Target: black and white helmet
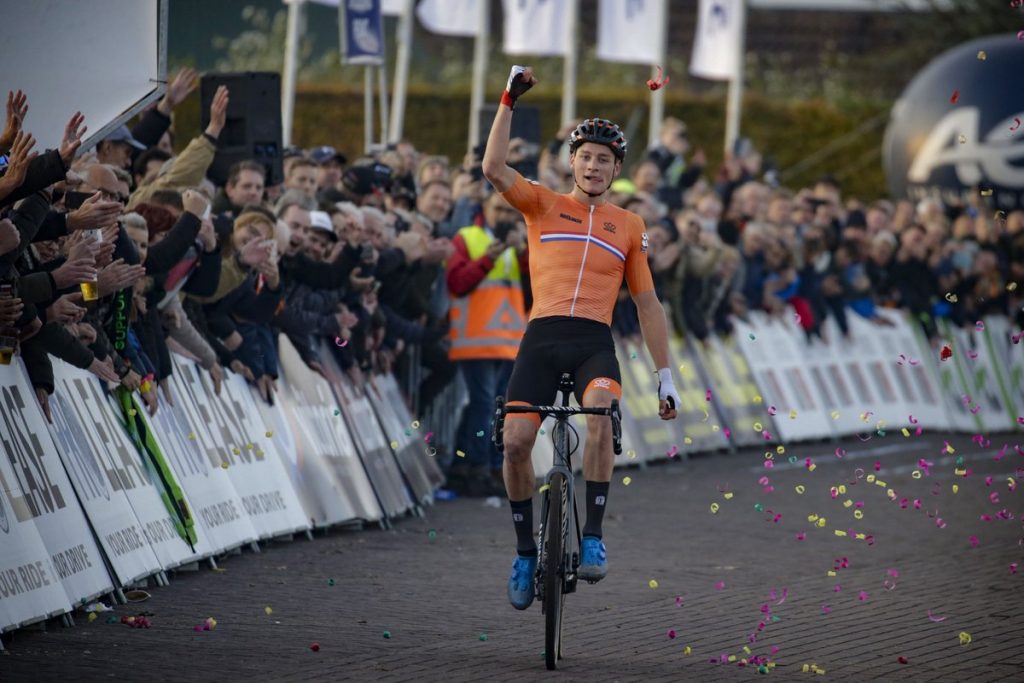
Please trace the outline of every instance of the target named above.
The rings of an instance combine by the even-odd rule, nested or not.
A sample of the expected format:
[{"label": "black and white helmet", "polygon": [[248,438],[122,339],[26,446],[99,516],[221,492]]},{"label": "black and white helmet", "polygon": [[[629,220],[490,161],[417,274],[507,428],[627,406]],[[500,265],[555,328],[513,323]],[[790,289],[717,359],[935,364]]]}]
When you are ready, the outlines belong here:
[{"label": "black and white helmet", "polygon": [[570,154],[575,153],[579,146],[586,142],[590,142],[607,146],[613,153],[619,161],[624,160],[627,152],[627,141],[620,128],[615,124],[608,120],[600,118],[594,118],[583,120],[569,136],[569,146]]}]

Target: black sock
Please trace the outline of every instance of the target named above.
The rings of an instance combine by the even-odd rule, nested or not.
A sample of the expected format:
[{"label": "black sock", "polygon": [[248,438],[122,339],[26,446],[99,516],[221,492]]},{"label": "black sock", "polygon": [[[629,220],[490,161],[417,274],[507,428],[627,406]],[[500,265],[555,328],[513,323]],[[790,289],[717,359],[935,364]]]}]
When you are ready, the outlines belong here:
[{"label": "black sock", "polygon": [[532,497],[521,501],[509,500],[517,539],[517,553],[521,556],[532,557],[537,555],[537,549],[533,526],[533,516]]},{"label": "black sock", "polygon": [[602,535],[602,523],[610,482],[586,481],[586,505],[587,511],[586,522],[582,532],[582,536],[592,536],[600,539]]}]

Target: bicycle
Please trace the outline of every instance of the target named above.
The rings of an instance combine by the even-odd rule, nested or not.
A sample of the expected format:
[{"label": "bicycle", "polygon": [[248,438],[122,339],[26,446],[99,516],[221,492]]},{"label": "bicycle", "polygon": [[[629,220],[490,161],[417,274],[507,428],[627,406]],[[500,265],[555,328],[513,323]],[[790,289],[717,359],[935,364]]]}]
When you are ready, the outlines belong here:
[{"label": "bicycle", "polygon": [[[554,446],[554,463],[545,478],[545,485],[541,487],[542,503],[538,535],[540,555],[534,582],[535,595],[541,604],[545,620],[545,657],[547,670],[557,669],[557,660],[562,658],[561,641],[562,614],[565,595],[576,591],[582,537],[575,497],[571,455],[579,447],[579,435],[568,421],[572,415],[602,415],[611,417],[614,454],[621,455],[621,418],[618,400],[613,400],[609,408],[586,408],[569,406],[569,398],[575,388],[570,373],[562,373],[559,386],[562,396],[561,405],[545,406],[505,406],[504,397],[497,397],[493,442],[500,452],[504,450],[503,433],[505,415],[512,413],[527,413],[554,417],[556,421],[551,434]],[[570,448],[570,433],[576,434],[576,446]],[[573,515],[567,514],[571,506]]]}]

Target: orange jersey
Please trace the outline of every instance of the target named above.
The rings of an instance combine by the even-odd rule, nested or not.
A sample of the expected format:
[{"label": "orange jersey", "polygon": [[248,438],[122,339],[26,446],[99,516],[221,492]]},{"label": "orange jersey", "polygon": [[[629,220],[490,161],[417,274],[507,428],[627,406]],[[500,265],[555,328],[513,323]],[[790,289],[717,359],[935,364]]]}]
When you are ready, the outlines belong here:
[{"label": "orange jersey", "polygon": [[528,230],[529,266],[533,303],[530,319],[552,316],[582,317],[602,322],[610,326],[614,307],[624,276],[632,295],[654,290],[653,281],[647,261],[647,241],[643,220],[636,214],[607,203],[594,207],[581,203],[569,194],[559,194],[517,174],[513,187],[503,193],[504,198],[525,217]]}]

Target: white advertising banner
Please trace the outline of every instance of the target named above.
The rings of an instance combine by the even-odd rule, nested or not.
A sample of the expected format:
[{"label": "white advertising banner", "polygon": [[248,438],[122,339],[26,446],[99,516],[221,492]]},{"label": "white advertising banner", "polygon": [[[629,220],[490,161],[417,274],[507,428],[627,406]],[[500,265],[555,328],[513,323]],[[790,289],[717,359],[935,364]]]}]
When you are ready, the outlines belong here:
[{"label": "white advertising banner", "polygon": [[699,0],[697,24],[690,67],[690,73],[696,76],[713,80],[732,80],[738,76],[742,67],[740,49],[743,39],[744,16],[745,11],[744,0]]},{"label": "white advertising banner", "polygon": [[280,391],[281,403],[296,425],[296,454],[306,485],[319,503],[321,516],[316,522],[322,526],[356,519],[379,520],[383,514],[329,384],[324,378],[308,368],[286,335],[279,335]]},{"label": "white advertising banner", "polygon": [[577,49],[570,31],[569,13],[574,4],[571,0],[503,0],[504,53],[511,55],[554,56],[563,56]]},{"label": "white advertising banner", "polygon": [[954,327],[944,320],[939,329],[952,351],[952,358],[940,364],[951,366],[955,371],[955,384],[961,410],[972,415],[978,432],[1009,431],[1016,427],[1016,418],[1010,415],[1010,398],[1001,377],[1005,367],[995,349],[984,343],[986,330],[982,321],[978,326],[967,329]]},{"label": "white advertising banner", "polygon": [[[55,423],[54,438],[83,502],[83,506],[123,584],[129,582],[132,572],[129,567],[143,565],[147,568],[141,575],[177,566],[193,557],[189,544],[180,536],[161,497],[157,481],[126,433],[123,425],[95,376],[52,357],[56,391],[50,400]],[[75,481],[74,468],[83,466],[82,460],[94,462],[85,464],[89,473],[102,472],[105,487],[95,492],[89,481]],[[126,514],[120,504],[110,508],[109,501],[122,490],[136,519]],[[60,435],[63,428],[70,428],[75,435],[84,439],[78,444]],[[144,557],[147,546],[160,564],[154,568]],[[99,492],[97,506],[86,503],[86,497]],[[62,416],[59,426],[55,405]],[[123,558],[122,569],[116,568]]]},{"label": "white advertising banner", "polygon": [[[113,586],[80,505],[46,426],[46,422],[22,365],[0,366],[0,442],[15,476],[25,494],[24,500],[47,550],[57,579],[61,582],[68,596],[77,603],[111,591]],[[0,487],[7,487],[1,480]]]},{"label": "white advertising banner", "polygon": [[1015,419],[1024,415],[1024,332],[1011,327],[1008,319],[1002,316],[985,318],[986,333],[984,340],[991,353],[1000,361],[1002,370],[996,377],[1006,392],[1010,415],[1014,420],[1014,428],[1018,431],[1024,430],[1024,425]]},{"label": "white advertising banner", "polygon": [[[407,406],[394,373],[385,375],[378,375],[373,378],[373,383],[394,415],[395,423],[400,426],[411,425],[414,420]],[[422,442],[414,440],[412,436],[407,436],[407,441],[421,446],[417,451],[421,457],[420,461],[433,489],[444,481],[444,475],[434,454],[430,453],[426,445],[426,439]]]},{"label": "white advertising banner", "polygon": [[256,539],[256,533],[247,515],[237,513],[242,509],[241,501],[228,475],[219,464],[205,452],[191,427],[183,390],[173,374],[169,386],[173,404],[166,401],[163,392],[156,416],[148,418],[161,449],[186,497],[196,525],[197,541],[195,550],[198,557],[203,557],[237,547]]},{"label": "white advertising banner", "polygon": [[67,489],[61,490],[48,480],[41,482],[35,479],[37,475],[45,475],[45,469],[40,461],[42,448],[37,432],[32,431],[24,415],[39,411],[27,403],[35,401],[34,392],[26,393],[20,385],[21,360],[16,359],[12,364],[0,367],[0,444],[4,452],[0,460],[0,632],[70,610],[71,602],[34,521],[49,509],[58,510],[68,504],[75,505],[71,491]]},{"label": "white advertising banner", "polygon": [[665,12],[667,0],[641,0],[641,2],[616,0],[599,0],[597,27],[597,58],[607,61],[650,65],[659,63],[659,34],[668,31]]},{"label": "white advertising banner", "polygon": [[476,36],[479,19],[480,3],[485,0],[420,0],[416,10],[417,17],[426,29],[431,32],[446,35],[464,37],[471,37]]},{"label": "white advertising banner", "polygon": [[294,490],[273,441],[265,436],[267,429],[256,422],[260,414],[253,403],[244,379],[233,373],[228,372],[219,397],[214,393],[211,379],[193,362],[174,356],[175,373],[179,374],[189,413],[193,416],[191,423],[192,431],[208,453],[219,458],[241,500],[242,509],[234,512],[247,515],[261,539],[308,529],[309,522]]},{"label": "white advertising banner", "polygon": [[390,402],[384,395],[377,383],[377,377],[370,376],[365,386],[365,392],[375,412],[385,437],[411,489],[414,499],[423,504],[432,501],[433,487],[423,461],[429,458],[428,444],[429,426],[412,427],[410,423],[401,424]]}]

